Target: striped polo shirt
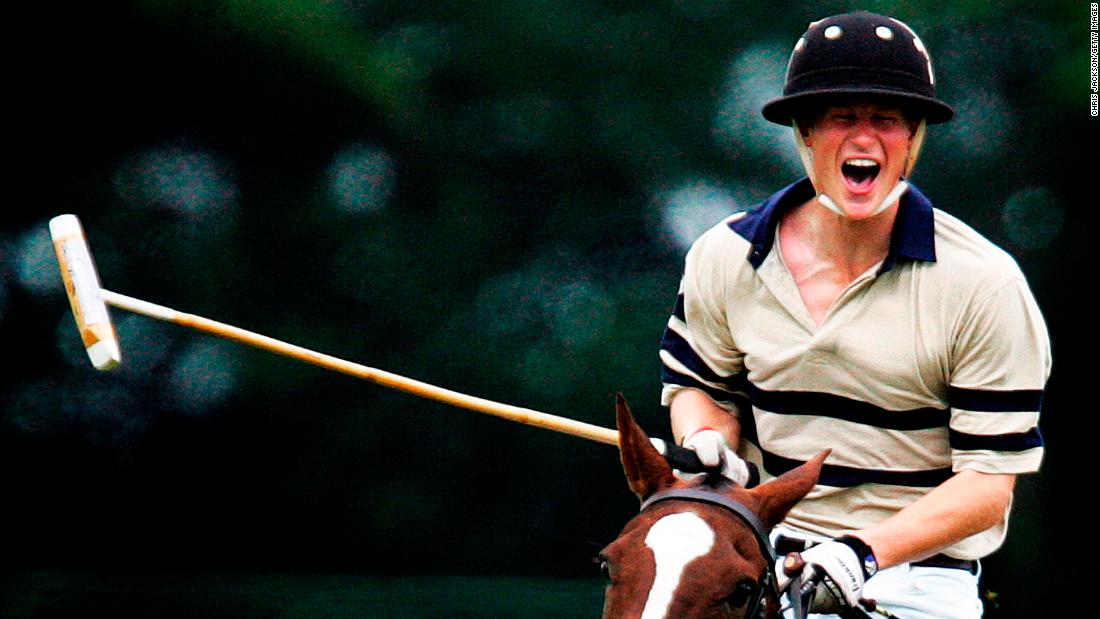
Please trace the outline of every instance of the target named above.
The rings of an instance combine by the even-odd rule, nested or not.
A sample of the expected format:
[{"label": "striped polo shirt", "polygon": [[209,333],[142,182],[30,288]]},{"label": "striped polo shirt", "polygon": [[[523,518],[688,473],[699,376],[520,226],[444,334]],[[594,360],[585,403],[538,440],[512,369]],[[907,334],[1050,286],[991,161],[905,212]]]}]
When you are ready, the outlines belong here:
[{"label": "striped polo shirt", "polygon": [[[964,223],[936,208],[913,186],[902,196],[887,258],[849,284],[818,326],[811,318],[778,248],[777,226],[784,212],[814,198],[813,187],[806,178],[779,191],[753,210],[731,216],[702,235],[688,253],[677,302],[661,343],[665,406],[681,388],[701,389],[741,418],[743,456],[759,465],[765,480],[798,466],[826,448],[833,449],[816,488],[788,514],[784,526],[811,534],[834,536],[864,528],[892,515],[961,470],[1015,474],[1038,471],[1044,453],[1038,422],[1043,390],[1050,372],[1050,345],[1045,323],[1016,261]],[[1003,543],[1008,514],[1003,524],[952,545],[945,553],[965,560],[984,557]]]}]

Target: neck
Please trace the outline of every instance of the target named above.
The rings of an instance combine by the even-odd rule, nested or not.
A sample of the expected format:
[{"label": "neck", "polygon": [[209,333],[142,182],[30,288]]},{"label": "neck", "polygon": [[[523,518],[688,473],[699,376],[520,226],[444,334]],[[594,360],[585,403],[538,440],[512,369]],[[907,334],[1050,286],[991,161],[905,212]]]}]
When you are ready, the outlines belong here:
[{"label": "neck", "polygon": [[846,271],[854,278],[885,258],[888,254],[893,227],[897,212],[897,203],[871,218],[856,220],[841,216],[824,207],[815,197],[792,210],[783,220],[788,232],[799,239],[801,245],[819,259],[825,260]]}]

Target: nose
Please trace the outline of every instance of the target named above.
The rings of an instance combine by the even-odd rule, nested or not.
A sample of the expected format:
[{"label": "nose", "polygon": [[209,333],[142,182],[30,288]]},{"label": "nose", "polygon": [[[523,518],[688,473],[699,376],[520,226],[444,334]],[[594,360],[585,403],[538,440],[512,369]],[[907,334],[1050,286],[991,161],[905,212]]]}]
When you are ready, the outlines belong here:
[{"label": "nose", "polygon": [[848,136],[849,140],[859,146],[869,146],[877,140],[877,132],[875,126],[870,118],[860,118],[851,125]]}]

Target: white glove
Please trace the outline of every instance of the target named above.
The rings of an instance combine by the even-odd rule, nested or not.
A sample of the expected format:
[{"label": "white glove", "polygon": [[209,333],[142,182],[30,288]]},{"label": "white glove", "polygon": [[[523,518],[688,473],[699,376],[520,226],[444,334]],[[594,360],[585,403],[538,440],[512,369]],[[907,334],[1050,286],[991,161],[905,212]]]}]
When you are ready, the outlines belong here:
[{"label": "white glove", "polygon": [[696,452],[701,463],[708,468],[716,468],[721,467],[721,474],[735,483],[742,486],[746,486],[750,480],[750,471],[746,462],[742,459],[729,447],[721,433],[713,429],[704,428],[695,432],[685,439],[682,446]]},{"label": "white glove", "polygon": [[[865,574],[862,562],[853,548],[841,542],[831,540],[816,545],[799,553],[805,563],[801,574],[804,583],[815,577],[815,571],[825,572],[820,581],[812,610],[816,612],[836,612],[839,608],[858,606],[865,579]],[[782,565],[782,557],[781,564],[777,570],[777,578],[779,589],[785,588],[790,579]],[[829,595],[823,596],[819,594],[824,590]]]}]

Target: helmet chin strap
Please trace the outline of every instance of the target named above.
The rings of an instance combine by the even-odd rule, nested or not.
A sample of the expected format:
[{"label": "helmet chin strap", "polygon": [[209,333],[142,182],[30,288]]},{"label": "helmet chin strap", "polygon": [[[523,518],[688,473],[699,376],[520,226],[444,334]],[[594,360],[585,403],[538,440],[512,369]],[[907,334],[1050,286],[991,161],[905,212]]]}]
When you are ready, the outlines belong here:
[{"label": "helmet chin strap", "polygon": [[[899,179],[897,183],[868,217],[873,217],[879,214],[899,199],[902,194],[909,188],[909,184],[903,179]],[[849,215],[827,195],[823,193],[819,193],[817,197],[818,202],[840,216],[848,218]]]},{"label": "helmet chin strap", "polygon": [[[922,119],[914,132],[907,155],[903,175],[868,217],[873,217],[879,214],[895,203],[910,186],[906,180],[911,173],[924,140],[927,123]],[[818,187],[813,165],[812,155],[796,122],[793,119],[791,125],[794,131],[796,143],[800,158],[810,180],[814,187]],[[823,192],[819,192],[816,198],[818,202],[841,217],[850,218],[849,214],[842,209],[834,200]]]}]

